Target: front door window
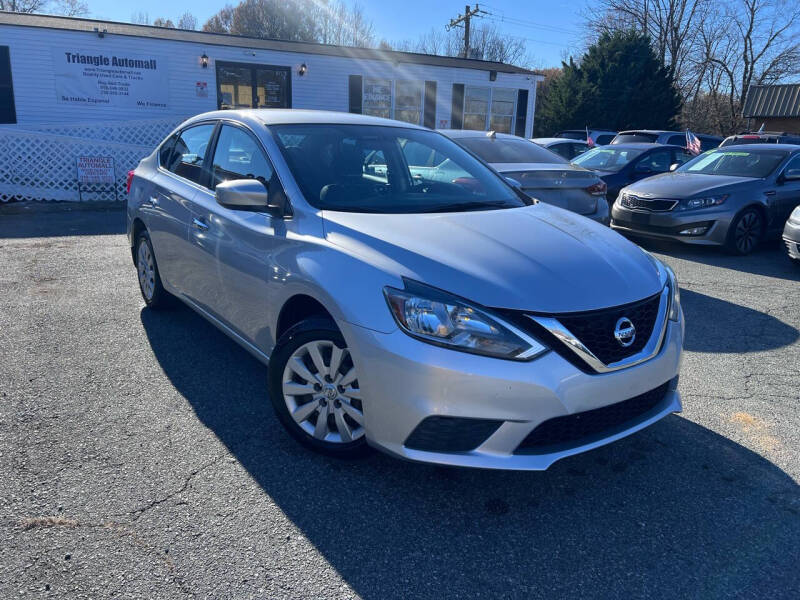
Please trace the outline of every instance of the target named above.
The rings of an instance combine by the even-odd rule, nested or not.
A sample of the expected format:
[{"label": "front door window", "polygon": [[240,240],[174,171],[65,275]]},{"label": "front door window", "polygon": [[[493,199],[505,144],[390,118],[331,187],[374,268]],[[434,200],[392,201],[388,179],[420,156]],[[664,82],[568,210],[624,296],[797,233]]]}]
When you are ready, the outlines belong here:
[{"label": "front door window", "polygon": [[289,67],[216,62],[218,108],[223,109],[256,108],[291,108],[291,79]]}]

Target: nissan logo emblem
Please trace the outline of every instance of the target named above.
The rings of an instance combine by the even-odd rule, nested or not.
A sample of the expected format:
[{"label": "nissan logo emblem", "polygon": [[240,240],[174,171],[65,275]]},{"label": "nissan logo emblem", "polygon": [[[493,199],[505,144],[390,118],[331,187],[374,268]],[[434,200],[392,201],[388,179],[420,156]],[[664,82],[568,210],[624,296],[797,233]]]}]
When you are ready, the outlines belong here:
[{"label": "nissan logo emblem", "polygon": [[614,336],[621,346],[626,347],[630,347],[634,342],[636,335],[636,330],[634,324],[626,317],[622,317],[617,322],[614,331]]}]

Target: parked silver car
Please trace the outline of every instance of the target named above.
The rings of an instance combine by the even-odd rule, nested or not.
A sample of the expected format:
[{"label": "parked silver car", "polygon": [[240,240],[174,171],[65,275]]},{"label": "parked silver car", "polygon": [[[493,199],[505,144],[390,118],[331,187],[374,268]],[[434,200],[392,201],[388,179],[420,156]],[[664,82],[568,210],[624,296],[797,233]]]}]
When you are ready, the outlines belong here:
[{"label": "parked silver car", "polygon": [[[144,301],[154,309],[177,297],[269,366],[269,395],[281,422],[297,440],[316,450],[336,455],[353,455],[373,446],[400,457],[434,463],[504,469],[545,469],[556,460],[619,439],[681,409],[677,384],[684,325],[675,275],[659,261],[608,228],[558,208],[534,202],[465,150],[436,132],[398,122],[350,114],[288,110],[245,110],[206,113],[183,122],[131,175],[127,215],[130,244]],[[441,182],[409,162],[409,156],[437,155],[435,162],[462,173],[455,182]]]},{"label": "parked silver car", "polygon": [[559,155],[566,160],[570,161],[588,150],[590,145],[584,140],[575,140],[555,137],[553,138],[532,138],[531,141]]},{"label": "parked silver car", "polygon": [[782,235],[783,240],[786,246],[789,257],[800,263],[800,204],[797,205],[791,213],[784,227]]},{"label": "parked silver car", "polygon": [[607,187],[605,182],[594,172],[572,164],[561,156],[526,139],[508,134],[470,130],[439,130],[444,134],[488,164],[498,172],[518,183],[523,192],[533,198],[577,213],[605,224],[609,224],[609,208],[605,198]]},{"label": "parked silver car", "polygon": [[704,153],[680,166],[676,171],[650,177],[622,188],[612,208],[612,227],[620,231],[650,237],[671,239],[691,244],[723,245],[736,254],[749,254],[767,236],[778,236],[793,208],[800,202],[800,146],[753,144],[721,148]]}]

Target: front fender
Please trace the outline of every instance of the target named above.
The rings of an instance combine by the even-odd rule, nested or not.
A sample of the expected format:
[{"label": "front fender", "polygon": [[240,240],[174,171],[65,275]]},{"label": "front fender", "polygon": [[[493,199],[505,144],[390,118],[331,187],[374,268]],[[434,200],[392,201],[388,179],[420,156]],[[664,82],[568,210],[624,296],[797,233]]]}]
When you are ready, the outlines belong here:
[{"label": "front fender", "polygon": [[391,333],[397,327],[384,298],[383,289],[387,285],[402,287],[402,279],[370,264],[342,249],[323,241],[318,244],[300,247],[291,257],[285,257],[279,267],[286,275],[286,280],[272,300],[275,308],[272,315],[271,331],[277,332],[277,323],[282,307],[293,297],[300,294],[312,297],[325,307],[337,321],[343,321],[382,333]]}]

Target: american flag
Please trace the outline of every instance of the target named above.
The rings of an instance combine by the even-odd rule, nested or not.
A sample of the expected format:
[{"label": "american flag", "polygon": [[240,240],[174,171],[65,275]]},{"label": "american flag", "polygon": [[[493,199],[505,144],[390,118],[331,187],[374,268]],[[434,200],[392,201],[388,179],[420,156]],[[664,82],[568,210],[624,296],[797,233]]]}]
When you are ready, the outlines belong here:
[{"label": "american flag", "polygon": [[589,135],[588,126],[586,126],[586,142],[588,146],[590,149],[594,147],[595,143]]},{"label": "american flag", "polygon": [[686,133],[686,149],[692,154],[696,156],[701,153],[701,143],[699,139],[691,132],[687,128]]}]

